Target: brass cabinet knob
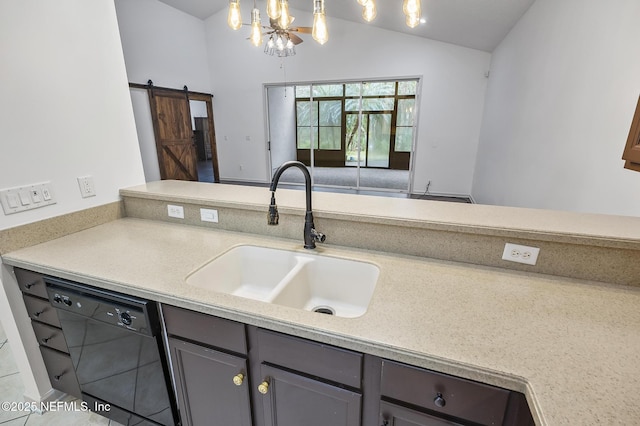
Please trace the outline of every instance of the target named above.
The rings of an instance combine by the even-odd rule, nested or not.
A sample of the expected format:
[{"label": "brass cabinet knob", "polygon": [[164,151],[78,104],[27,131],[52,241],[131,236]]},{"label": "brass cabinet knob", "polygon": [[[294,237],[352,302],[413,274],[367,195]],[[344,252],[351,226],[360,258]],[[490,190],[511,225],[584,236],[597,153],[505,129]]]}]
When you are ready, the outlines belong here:
[{"label": "brass cabinet knob", "polygon": [[242,373],[240,373],[236,375],[232,378],[233,382],[236,386],[240,386],[243,384],[244,376]]},{"label": "brass cabinet knob", "polygon": [[264,395],[267,394],[269,386],[269,384],[267,381],[263,381],[258,387],[258,391],[262,394]]}]

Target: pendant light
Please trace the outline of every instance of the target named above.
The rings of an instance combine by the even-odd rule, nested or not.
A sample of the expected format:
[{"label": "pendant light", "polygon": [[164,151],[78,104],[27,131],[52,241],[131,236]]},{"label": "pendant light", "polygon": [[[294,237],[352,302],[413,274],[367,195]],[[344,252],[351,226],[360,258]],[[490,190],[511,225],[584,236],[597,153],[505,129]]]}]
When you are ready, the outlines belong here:
[{"label": "pendant light", "polygon": [[368,22],[370,22],[374,20],[377,15],[377,11],[376,6],[374,0],[368,0],[364,5],[362,15],[364,20]]},{"label": "pendant light", "polygon": [[267,14],[269,18],[274,19],[274,20],[279,18],[281,14],[280,4],[280,0],[267,0]]},{"label": "pendant light", "polygon": [[322,45],[328,41],[328,33],[326,23],[326,19],[324,7],[324,0],[314,0],[314,19],[313,24],[312,35],[315,40]]},{"label": "pendant light", "polygon": [[240,29],[242,25],[242,17],[241,19],[239,0],[230,0],[229,5],[229,10],[227,22],[229,26],[234,30]]},{"label": "pendant light", "polygon": [[279,0],[280,11],[279,24],[281,28],[288,28],[291,18],[290,19],[288,0]]},{"label": "pendant light", "polygon": [[262,31],[260,16],[260,12],[257,8],[254,0],[254,7],[252,11],[251,18],[251,32],[250,39],[252,44],[257,47],[261,46],[262,42],[263,42]]},{"label": "pendant light", "polygon": [[410,28],[414,28],[420,23],[421,13],[421,7],[420,0],[403,0],[403,12],[406,16],[406,23]]}]

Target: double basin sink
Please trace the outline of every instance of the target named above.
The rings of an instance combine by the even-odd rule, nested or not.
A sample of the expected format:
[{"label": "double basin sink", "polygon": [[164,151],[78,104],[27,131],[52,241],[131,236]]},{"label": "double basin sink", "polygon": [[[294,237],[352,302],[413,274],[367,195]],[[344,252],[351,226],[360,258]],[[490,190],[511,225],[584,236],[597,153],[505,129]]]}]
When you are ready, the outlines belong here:
[{"label": "double basin sink", "polygon": [[350,318],[359,317],[366,312],[375,288],[380,268],[370,263],[315,254],[247,245],[241,245],[233,248],[212,260],[190,274],[186,280],[187,284],[193,286],[264,302],[310,311]]}]

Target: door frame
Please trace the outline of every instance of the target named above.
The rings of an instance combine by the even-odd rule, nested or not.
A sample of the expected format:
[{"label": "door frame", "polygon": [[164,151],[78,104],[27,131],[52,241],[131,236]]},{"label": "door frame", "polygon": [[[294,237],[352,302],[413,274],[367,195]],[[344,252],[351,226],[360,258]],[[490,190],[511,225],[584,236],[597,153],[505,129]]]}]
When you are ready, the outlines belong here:
[{"label": "door frame", "polygon": [[[148,80],[147,84],[129,83],[130,88],[142,89],[147,90],[149,96],[152,96],[153,90],[160,90],[185,94],[187,102],[191,100],[198,101],[202,101],[206,103],[207,115],[207,119],[209,126],[209,141],[212,156],[211,160],[213,168],[214,182],[219,184],[220,180],[218,160],[217,147],[213,114],[213,95],[208,93],[189,91],[186,85],[182,89],[166,88],[167,87],[154,86],[152,80]],[[152,121],[154,121],[154,134],[157,133],[155,120],[152,113]]]}]

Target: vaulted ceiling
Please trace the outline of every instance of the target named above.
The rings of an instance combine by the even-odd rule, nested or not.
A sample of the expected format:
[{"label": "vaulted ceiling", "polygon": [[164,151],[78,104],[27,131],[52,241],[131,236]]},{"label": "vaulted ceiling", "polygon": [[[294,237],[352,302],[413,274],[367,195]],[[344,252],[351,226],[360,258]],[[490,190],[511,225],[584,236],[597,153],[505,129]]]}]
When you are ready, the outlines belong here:
[{"label": "vaulted ceiling", "polygon": [[[402,8],[402,0],[377,0],[378,17],[370,24],[385,29],[441,41],[490,52],[495,48],[527,10],[535,0],[422,0],[422,11],[428,22],[413,29],[406,26]],[[214,14],[227,9],[229,0],[159,0],[164,3],[200,19],[205,19]],[[325,8],[327,16],[364,24],[361,16],[362,8],[355,0],[325,0]],[[313,0],[289,0],[290,8],[313,13]],[[243,15],[247,21],[254,1],[249,0],[240,0]],[[265,16],[265,0],[258,0],[257,5]],[[312,22],[304,22],[296,21],[296,25],[311,26]],[[328,24],[330,32],[330,18]]]}]

